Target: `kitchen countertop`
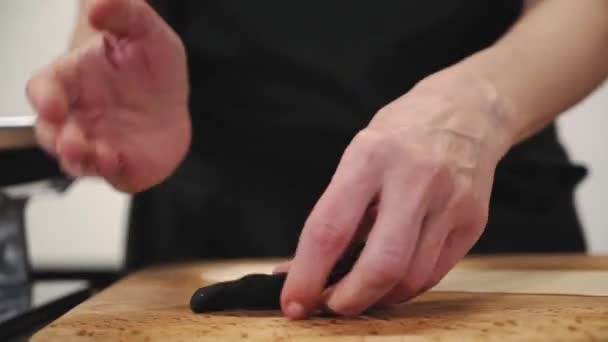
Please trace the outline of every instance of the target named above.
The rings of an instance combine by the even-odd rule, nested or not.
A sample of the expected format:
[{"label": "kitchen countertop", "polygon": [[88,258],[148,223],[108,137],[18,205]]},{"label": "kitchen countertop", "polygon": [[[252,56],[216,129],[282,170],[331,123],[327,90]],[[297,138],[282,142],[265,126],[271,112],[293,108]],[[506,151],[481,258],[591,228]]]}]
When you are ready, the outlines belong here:
[{"label": "kitchen countertop", "polygon": [[0,116],[0,150],[13,149],[35,146],[35,140],[32,127],[35,120],[34,116]]},{"label": "kitchen countertop", "polygon": [[[462,291],[431,291],[410,302],[391,309],[355,318],[319,317],[304,321],[288,321],[277,311],[255,312],[240,311],[205,314],[193,314],[188,307],[189,299],[195,289],[211,281],[209,277],[227,277],[226,270],[237,270],[234,277],[244,270],[268,270],[278,260],[241,260],[233,261],[168,265],[147,269],[127,277],[78,306],[34,336],[33,341],[156,341],[185,341],[189,340],[208,341],[424,341],[478,340],[515,341],[527,340],[542,341],[581,341],[608,340],[608,296],[596,296],[569,294],[470,292]],[[470,257],[459,264],[456,270],[524,270],[583,271],[606,275],[608,270],[608,256],[558,255]]]}]

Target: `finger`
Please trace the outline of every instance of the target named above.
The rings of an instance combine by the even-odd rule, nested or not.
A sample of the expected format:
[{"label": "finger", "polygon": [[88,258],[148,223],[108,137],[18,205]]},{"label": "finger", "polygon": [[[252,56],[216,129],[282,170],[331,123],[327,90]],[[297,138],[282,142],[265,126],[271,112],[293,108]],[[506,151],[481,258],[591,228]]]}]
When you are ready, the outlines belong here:
[{"label": "finger", "polygon": [[41,148],[48,153],[52,155],[56,155],[56,149],[57,139],[59,128],[56,126],[39,117],[38,117],[35,124],[34,129],[35,136],[38,143]]},{"label": "finger", "polygon": [[80,163],[76,162],[65,159],[62,159],[60,164],[62,169],[69,175],[73,177],[81,177],[96,176],[97,172],[93,164],[88,158],[84,158]]},{"label": "finger", "polygon": [[89,12],[89,21],[92,27],[100,31],[106,32],[117,38],[139,38],[146,35],[157,24],[159,19],[155,12],[146,4],[146,1],[138,0],[96,0],[92,5]]},{"label": "finger", "polygon": [[425,290],[430,289],[439,283],[452,269],[461,259],[465,257],[479,237],[479,233],[475,230],[467,227],[453,230],[447,237],[433,272],[424,287]]},{"label": "finger", "polygon": [[449,233],[452,222],[448,215],[435,215],[430,217],[424,225],[420,238],[405,277],[385,296],[378,302],[379,306],[386,306],[401,303],[414,297],[423,292],[432,277],[444,245],[446,239]]},{"label": "finger", "polygon": [[115,178],[120,172],[121,167],[119,157],[117,152],[113,149],[106,143],[102,141],[98,141],[95,145],[94,158],[94,166],[96,174],[104,178],[109,179]]},{"label": "finger", "polygon": [[433,273],[446,239],[456,223],[452,213],[452,203],[458,199],[453,195],[456,187],[448,169],[444,168],[439,168],[434,178],[432,187],[433,191],[429,206],[429,211],[423,221],[419,239],[404,278],[385,296],[379,301],[378,306],[385,306],[400,303],[416,296],[423,292],[425,287]]},{"label": "finger", "polygon": [[397,174],[383,186],[380,199],[378,216],[362,254],[350,273],[338,283],[327,301],[327,305],[332,311],[345,315],[353,315],[361,313],[374,304],[391,290],[406,273],[410,258],[414,252],[424,214],[428,205],[428,199],[425,182],[414,184],[411,180],[421,178],[408,176],[403,174]]},{"label": "finger", "polygon": [[424,286],[425,291],[430,289],[437,285],[458,262],[461,258],[465,256],[470,247],[466,247],[462,242],[461,232],[454,230],[449,234],[444,243],[444,246],[438,258],[435,268]]},{"label": "finger", "polygon": [[456,228],[452,230],[446,239],[433,274],[425,286],[428,289],[434,286],[467,254],[478,240],[483,232],[487,222],[489,207],[489,200],[484,198],[478,199],[475,193],[467,191],[460,195],[453,196],[455,203],[450,211],[453,213],[453,221],[456,225]]},{"label": "finger", "polygon": [[354,237],[353,238],[353,243],[359,242],[363,242],[367,241],[369,233],[370,233],[376,219],[378,210],[377,199],[374,199],[368,208],[366,212],[360,222]]},{"label": "finger", "polygon": [[66,123],[57,140],[57,152],[61,161],[61,164],[65,171],[69,173],[72,176],[84,176],[87,171],[87,164],[91,157],[91,149],[82,131],[74,119],[69,119]]},{"label": "finger", "polygon": [[[367,239],[367,235],[369,232],[377,214],[377,204],[372,204],[368,209],[357,230],[353,239],[353,241],[359,241],[363,242]],[[291,266],[292,260],[288,260],[281,263],[276,266],[273,270],[273,274],[286,273],[290,270]],[[325,292],[328,293],[326,288]]]},{"label": "finger", "polygon": [[328,275],[338,259],[350,243],[369,204],[379,189],[380,181],[379,169],[374,165],[370,165],[359,155],[347,151],[339,165],[332,181],[317,203],[304,226],[296,252],[282,294],[281,302],[283,310],[286,316],[293,319],[300,319],[305,317],[320,304]]},{"label": "finger", "polygon": [[68,112],[71,104],[77,97],[77,71],[75,61],[70,56],[65,56],[60,58],[52,65],[40,71],[31,78],[28,82],[26,88],[27,97],[35,112],[43,119],[55,124],[59,124],[65,121]]}]

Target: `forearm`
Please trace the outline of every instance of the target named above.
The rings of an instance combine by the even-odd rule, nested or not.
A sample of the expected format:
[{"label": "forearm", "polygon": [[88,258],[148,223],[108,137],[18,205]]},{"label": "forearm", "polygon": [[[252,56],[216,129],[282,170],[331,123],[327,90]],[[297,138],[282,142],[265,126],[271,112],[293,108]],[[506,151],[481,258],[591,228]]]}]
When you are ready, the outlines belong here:
[{"label": "forearm", "polygon": [[492,46],[429,78],[441,82],[465,85],[475,79],[484,85],[491,101],[497,101],[493,105],[500,127],[506,135],[510,145],[516,144],[532,135],[554,120],[556,116],[582,99],[600,84],[608,74],[608,0],[573,1],[569,0],[541,0],[527,7],[523,16],[505,36]]}]

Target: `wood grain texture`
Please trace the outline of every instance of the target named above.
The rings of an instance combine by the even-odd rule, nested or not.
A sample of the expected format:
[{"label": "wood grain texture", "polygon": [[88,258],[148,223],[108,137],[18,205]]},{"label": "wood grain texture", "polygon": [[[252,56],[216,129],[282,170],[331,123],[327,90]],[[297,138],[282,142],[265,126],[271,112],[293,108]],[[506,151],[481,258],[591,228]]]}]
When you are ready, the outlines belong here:
[{"label": "wood grain texture", "polygon": [[459,263],[458,267],[469,269],[492,269],[496,270],[503,269],[526,270],[583,270],[587,271],[600,270],[608,270],[608,255],[595,255],[569,254],[530,254],[526,255],[504,255],[482,256],[469,256]]},{"label": "wood grain texture", "polygon": [[[33,341],[239,341],[349,341],[376,341],[380,342],[401,341],[608,341],[608,297],[521,295],[486,293],[430,292],[412,301],[389,310],[374,312],[368,316],[348,319],[326,317],[294,322],[284,319],[279,312],[231,312],[211,314],[192,314],[187,305],[192,292],[204,283],[200,275],[206,271],[236,264],[259,264],[263,269],[275,261],[245,261],[239,262],[179,265],[152,268],[127,277],[74,309],[34,336]],[[475,260],[463,262],[462,267],[490,267],[493,262],[504,264],[510,262],[510,269],[516,268],[517,264],[510,257],[475,266]],[[602,258],[576,257],[585,259],[587,264],[596,264],[597,269],[608,269],[608,265]],[[542,262],[524,258],[523,269],[531,263],[542,269]],[[559,261],[545,260],[551,265]]]}]

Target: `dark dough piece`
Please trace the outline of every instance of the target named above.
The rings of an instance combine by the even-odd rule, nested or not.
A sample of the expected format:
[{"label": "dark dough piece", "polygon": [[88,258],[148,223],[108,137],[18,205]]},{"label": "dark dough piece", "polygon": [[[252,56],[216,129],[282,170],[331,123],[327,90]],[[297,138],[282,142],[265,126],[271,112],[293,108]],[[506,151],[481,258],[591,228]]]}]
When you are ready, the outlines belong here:
[{"label": "dark dough piece", "polygon": [[[276,310],[280,309],[280,296],[287,274],[283,273],[274,275],[260,274],[250,274],[236,280],[218,283],[198,289],[193,295],[190,301],[191,310],[196,313],[239,309],[248,310]],[[346,275],[352,268],[363,248],[363,243],[350,248],[340,259],[336,264],[329,276],[326,285],[328,287],[336,283]]]}]

